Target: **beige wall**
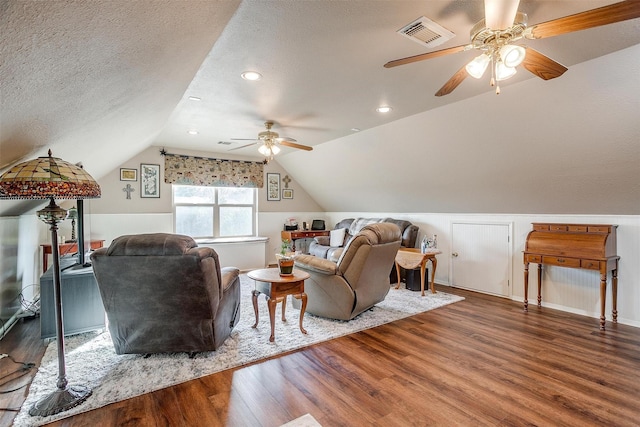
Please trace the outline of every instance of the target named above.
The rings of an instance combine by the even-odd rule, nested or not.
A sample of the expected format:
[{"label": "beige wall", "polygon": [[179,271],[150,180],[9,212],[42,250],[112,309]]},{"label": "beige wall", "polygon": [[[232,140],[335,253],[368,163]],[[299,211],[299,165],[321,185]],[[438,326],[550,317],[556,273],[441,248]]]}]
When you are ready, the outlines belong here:
[{"label": "beige wall", "polygon": [[[160,191],[160,198],[140,198],[140,163],[158,164],[161,168],[161,174],[164,180],[164,159],[160,152],[160,147],[150,147],[122,164],[102,178],[98,180],[102,190],[102,197],[91,201],[91,213],[98,214],[145,213],[172,213],[172,207],[171,186],[162,181]],[[292,180],[288,187],[294,190],[294,198],[277,201],[267,201],[266,187],[259,190],[258,212],[292,212],[309,211],[313,212],[323,210],[298,183],[295,177],[287,173],[275,159],[265,166],[265,174],[270,172],[279,173],[282,180],[287,174]],[[205,152],[185,150],[167,147],[165,151],[175,154],[179,154],[226,159],[255,161],[257,159],[238,156],[224,156]],[[120,181],[120,168],[132,168],[138,170],[138,180],[134,182],[130,181]],[[131,199],[126,199],[126,194],[123,190],[128,183],[135,189],[131,194]],[[284,182],[280,185],[284,189]]]}]

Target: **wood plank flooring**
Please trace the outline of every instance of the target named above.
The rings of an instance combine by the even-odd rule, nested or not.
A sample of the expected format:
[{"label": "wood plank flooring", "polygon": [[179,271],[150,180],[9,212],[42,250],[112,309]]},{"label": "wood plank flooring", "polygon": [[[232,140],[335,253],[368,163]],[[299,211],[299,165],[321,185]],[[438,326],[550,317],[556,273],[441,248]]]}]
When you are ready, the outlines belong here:
[{"label": "wood plank flooring", "polygon": [[[309,412],[324,426],[640,426],[640,328],[608,323],[605,333],[598,330],[598,320],[545,308],[524,314],[520,303],[504,299],[456,289],[437,287],[444,291],[464,295],[465,301],[243,367],[226,371],[121,402],[50,424],[58,426],[278,426]],[[3,412],[0,425],[14,417]],[[0,406],[8,405],[5,397],[0,397]],[[29,357],[16,348],[18,357]],[[26,344],[33,352],[39,345]]]}]

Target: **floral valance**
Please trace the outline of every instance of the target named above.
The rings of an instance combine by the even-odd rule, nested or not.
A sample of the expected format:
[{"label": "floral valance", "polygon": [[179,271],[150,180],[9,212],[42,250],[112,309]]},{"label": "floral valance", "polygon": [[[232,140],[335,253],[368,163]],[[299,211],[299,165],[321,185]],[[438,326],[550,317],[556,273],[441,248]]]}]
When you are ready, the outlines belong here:
[{"label": "floral valance", "polygon": [[165,168],[164,179],[166,183],[173,183],[181,185],[190,185],[224,187],[239,187],[262,188],[264,184],[264,164],[260,162],[253,162],[208,158],[170,154],[165,153]]}]

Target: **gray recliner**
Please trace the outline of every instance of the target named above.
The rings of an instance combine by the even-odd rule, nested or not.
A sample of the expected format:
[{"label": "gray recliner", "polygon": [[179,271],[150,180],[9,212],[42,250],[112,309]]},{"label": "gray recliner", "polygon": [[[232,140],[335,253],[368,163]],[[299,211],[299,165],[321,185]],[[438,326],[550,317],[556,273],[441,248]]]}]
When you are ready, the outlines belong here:
[{"label": "gray recliner", "polygon": [[240,292],[239,270],[234,267],[220,268],[217,252],[207,247],[199,247],[190,236],[162,233],[119,236],[107,248],[101,248],[91,254],[92,264],[107,316],[109,329],[117,354],[134,353],[199,352],[216,350],[223,343],[239,320]]},{"label": "gray recliner", "polygon": [[[384,300],[390,288],[389,272],[394,262],[396,254],[401,245],[400,227],[392,223],[383,222],[365,226],[349,241],[337,262],[310,255],[298,255],[295,259],[295,267],[310,273],[310,278],[305,281],[305,292],[308,296],[306,312],[319,316],[342,320],[349,320],[378,303]],[[294,307],[300,303],[294,299]]]}]

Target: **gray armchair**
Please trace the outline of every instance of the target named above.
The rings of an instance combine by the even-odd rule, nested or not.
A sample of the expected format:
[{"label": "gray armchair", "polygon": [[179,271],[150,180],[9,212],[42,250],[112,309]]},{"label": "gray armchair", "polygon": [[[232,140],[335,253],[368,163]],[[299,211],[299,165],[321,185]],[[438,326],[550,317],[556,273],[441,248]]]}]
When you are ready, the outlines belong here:
[{"label": "gray armchair", "polygon": [[157,233],[152,234],[127,235],[116,238],[108,248],[102,248],[92,253],[91,258],[95,275],[107,315],[109,328],[117,354],[138,353],[186,352],[191,353],[216,350],[223,343],[239,320],[240,290],[239,270],[234,267],[220,268],[218,257],[213,248],[199,247],[190,236]]},{"label": "gray armchair", "polygon": [[[310,273],[310,278],[305,281],[305,292],[308,297],[306,312],[319,316],[342,320],[349,320],[378,303],[384,300],[390,288],[389,272],[394,262],[396,254],[401,245],[402,236],[399,227],[392,223],[383,222],[364,226],[348,243],[337,262],[310,255],[296,255],[295,267]],[[299,305],[298,301],[294,299],[294,306]]]}]

